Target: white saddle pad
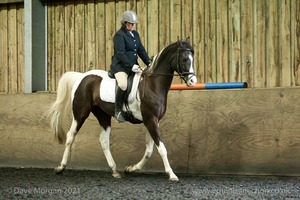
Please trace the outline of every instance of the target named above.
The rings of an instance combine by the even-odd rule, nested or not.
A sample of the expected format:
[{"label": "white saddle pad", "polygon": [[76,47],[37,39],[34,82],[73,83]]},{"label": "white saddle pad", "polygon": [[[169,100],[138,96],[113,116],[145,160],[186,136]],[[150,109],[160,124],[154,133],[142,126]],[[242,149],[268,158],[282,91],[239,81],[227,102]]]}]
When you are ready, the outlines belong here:
[{"label": "white saddle pad", "polygon": [[[115,94],[116,80],[111,78],[106,74],[107,75],[102,76],[103,79],[100,85],[100,96],[101,100],[106,102],[115,103]],[[131,91],[128,97],[128,103],[132,103],[135,100],[138,86],[139,82],[141,78],[141,73],[136,73],[133,80],[133,83]]]}]

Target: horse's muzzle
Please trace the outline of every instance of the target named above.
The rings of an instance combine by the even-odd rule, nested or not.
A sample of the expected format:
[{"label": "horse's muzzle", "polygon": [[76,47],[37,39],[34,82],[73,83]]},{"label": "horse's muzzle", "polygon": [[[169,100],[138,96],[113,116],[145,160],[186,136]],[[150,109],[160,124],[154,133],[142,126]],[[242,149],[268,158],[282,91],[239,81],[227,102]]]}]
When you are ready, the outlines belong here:
[{"label": "horse's muzzle", "polygon": [[197,83],[197,78],[195,74],[191,74],[193,75],[188,75],[187,80],[185,81],[187,86],[190,86],[188,87],[193,86]]}]

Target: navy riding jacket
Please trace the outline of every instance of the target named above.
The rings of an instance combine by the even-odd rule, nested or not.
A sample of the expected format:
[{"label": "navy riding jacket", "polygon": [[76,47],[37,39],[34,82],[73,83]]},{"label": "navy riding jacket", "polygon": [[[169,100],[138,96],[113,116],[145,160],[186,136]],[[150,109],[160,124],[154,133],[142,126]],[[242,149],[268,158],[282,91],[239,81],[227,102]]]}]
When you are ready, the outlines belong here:
[{"label": "navy riding jacket", "polygon": [[121,27],[116,33],[114,36],[113,40],[114,44],[114,54],[112,58],[111,71],[110,73],[114,75],[116,73],[122,71],[128,74],[132,73],[132,71],[131,70],[134,64],[138,64],[138,57],[140,57],[144,63],[148,66],[151,62],[149,57],[144,47],[141,42],[138,32],[134,31],[132,31],[132,32],[134,36],[131,35],[129,31],[127,31],[125,27]]}]

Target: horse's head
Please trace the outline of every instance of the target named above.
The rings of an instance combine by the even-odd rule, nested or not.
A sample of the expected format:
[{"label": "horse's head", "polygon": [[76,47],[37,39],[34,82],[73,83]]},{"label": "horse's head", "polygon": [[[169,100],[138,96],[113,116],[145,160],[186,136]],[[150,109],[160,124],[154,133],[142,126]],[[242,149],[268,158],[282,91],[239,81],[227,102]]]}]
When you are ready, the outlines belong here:
[{"label": "horse's head", "polygon": [[191,45],[190,44],[190,39],[188,38],[184,41],[179,40],[179,37],[177,42],[178,46],[177,53],[177,65],[175,70],[179,75],[185,82],[187,86],[194,86],[197,82],[197,78],[194,71],[193,63],[193,59],[194,51]]}]

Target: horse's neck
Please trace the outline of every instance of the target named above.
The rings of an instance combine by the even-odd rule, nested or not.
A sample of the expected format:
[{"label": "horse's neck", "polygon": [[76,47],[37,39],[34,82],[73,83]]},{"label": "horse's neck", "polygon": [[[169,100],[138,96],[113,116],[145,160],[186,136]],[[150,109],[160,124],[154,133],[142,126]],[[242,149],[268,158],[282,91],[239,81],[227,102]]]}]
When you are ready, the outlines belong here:
[{"label": "horse's neck", "polygon": [[149,82],[150,80],[152,86],[156,93],[161,93],[165,92],[166,95],[168,92],[173,79],[174,72],[174,68],[172,66],[174,59],[173,52],[171,52],[170,48],[169,50],[163,49],[159,54],[155,56],[154,60],[153,65],[149,72]]},{"label": "horse's neck", "polygon": [[169,65],[167,64],[161,66],[164,66],[160,68],[164,69],[162,70],[154,70],[150,76],[149,75],[148,80],[150,83],[151,87],[156,94],[167,94],[171,85],[173,78],[174,71],[169,67],[166,67]]}]

